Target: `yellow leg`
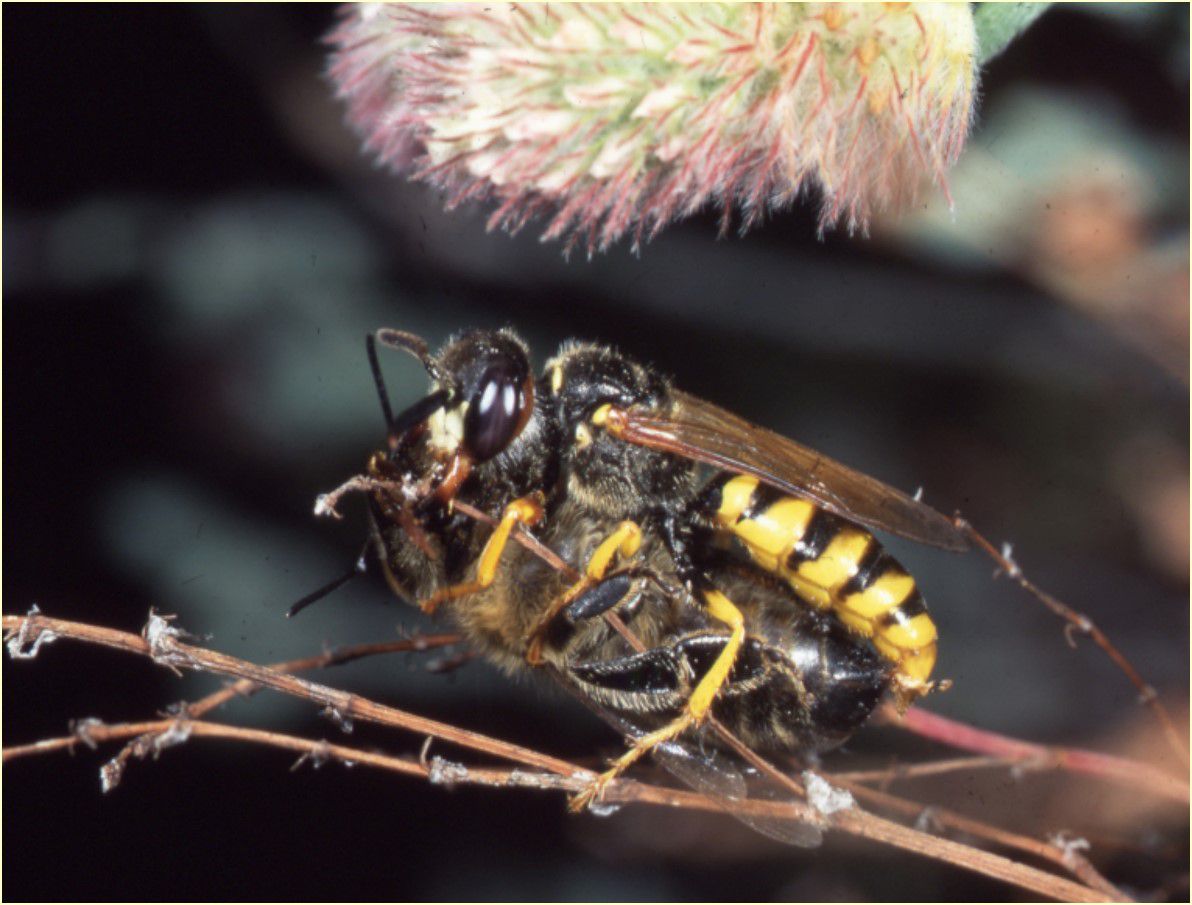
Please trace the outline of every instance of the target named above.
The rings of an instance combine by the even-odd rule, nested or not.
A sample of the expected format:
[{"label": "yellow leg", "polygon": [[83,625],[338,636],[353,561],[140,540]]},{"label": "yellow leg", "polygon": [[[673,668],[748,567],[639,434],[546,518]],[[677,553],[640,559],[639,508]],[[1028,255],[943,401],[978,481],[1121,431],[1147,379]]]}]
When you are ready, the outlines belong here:
[{"label": "yellow leg", "polygon": [[603,579],[614,556],[619,554],[621,558],[627,558],[635,555],[641,547],[642,533],[640,528],[635,522],[626,520],[620,523],[615,531],[599,545],[588,562],[586,573],[589,584]]},{"label": "yellow leg", "polygon": [[474,580],[443,588],[419,603],[420,607],[426,614],[432,614],[440,604],[490,587],[495,578],[500,558],[507,544],[511,532],[517,524],[533,525],[541,519],[543,514],[541,506],[529,498],[520,498],[508,504],[503,513],[501,520],[489,538],[481,554]]},{"label": "yellow leg", "polygon": [[634,556],[641,547],[642,530],[635,522],[627,520],[620,523],[615,531],[600,544],[589,559],[584,576],[563,594],[556,599],[542,615],[531,634],[525,658],[530,665],[537,666],[542,663],[541,649],[545,629],[561,611],[580,595],[604,578],[615,556],[619,555],[622,559]]},{"label": "yellow leg", "polygon": [[610,769],[601,775],[572,799],[569,806],[572,811],[581,811],[600,798],[608,784],[626,769],[655,747],[678,736],[688,729],[703,722],[734,664],[745,635],[743,616],[740,611],[726,596],[714,589],[703,592],[708,614],[729,625],[732,631],[729,639],[711,667],[700,680],[691,694],[681,715],[667,725],[636,740],[631,748],[613,763]]}]

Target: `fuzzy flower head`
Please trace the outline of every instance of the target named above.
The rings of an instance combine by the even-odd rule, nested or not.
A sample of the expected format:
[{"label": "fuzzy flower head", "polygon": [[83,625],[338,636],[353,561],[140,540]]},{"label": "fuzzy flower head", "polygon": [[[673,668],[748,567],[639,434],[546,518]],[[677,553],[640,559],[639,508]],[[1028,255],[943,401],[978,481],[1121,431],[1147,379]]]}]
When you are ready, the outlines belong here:
[{"label": "fuzzy flower head", "polygon": [[787,206],[804,190],[819,189],[821,230],[836,224],[863,231],[872,212],[909,203],[926,180],[946,190],[945,173],[964,145],[973,107],[975,35],[968,4],[726,4],[490,5],[362,5],[350,8],[332,36],[331,75],[368,150],[381,161],[448,191],[449,208],[474,198],[494,203],[487,225],[515,232],[534,216],[547,218],[543,239],[562,239],[591,253],[630,233],[635,248],[671,221],[712,204],[721,207],[723,232],[737,209],[743,231],[771,209]]}]

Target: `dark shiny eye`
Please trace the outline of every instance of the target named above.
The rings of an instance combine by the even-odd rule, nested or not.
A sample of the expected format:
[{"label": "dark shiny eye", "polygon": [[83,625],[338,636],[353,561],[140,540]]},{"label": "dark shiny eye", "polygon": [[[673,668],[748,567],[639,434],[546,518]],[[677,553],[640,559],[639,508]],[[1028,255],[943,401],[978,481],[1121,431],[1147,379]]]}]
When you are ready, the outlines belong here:
[{"label": "dark shiny eye", "polygon": [[532,400],[532,385],[524,370],[515,363],[507,360],[498,360],[487,368],[478,383],[476,393],[469,401],[464,427],[464,446],[475,461],[482,462],[498,454],[508,446],[521,431],[529,417]]}]

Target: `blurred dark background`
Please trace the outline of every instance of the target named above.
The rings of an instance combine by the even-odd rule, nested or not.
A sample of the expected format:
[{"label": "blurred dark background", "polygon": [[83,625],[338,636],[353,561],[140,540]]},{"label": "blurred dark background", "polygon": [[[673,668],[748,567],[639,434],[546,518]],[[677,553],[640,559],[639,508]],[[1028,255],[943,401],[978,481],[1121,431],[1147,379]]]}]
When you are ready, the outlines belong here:
[{"label": "blurred dark background", "polygon": [[[28,610],[137,631],[152,605],[228,653],[266,663],[429,626],[368,576],[290,622],[285,607],[349,566],[364,535],[359,513],[342,525],[314,520],[313,498],[357,471],[383,434],[362,337],[382,324],[441,340],[461,326],[515,324],[542,359],[568,335],[608,340],[676,375],[679,384],[911,491],[945,511],[959,508],[995,540],[1009,539],[1027,573],[1100,623],[1184,720],[1188,677],[1188,8],[1177,5],[1053,9],[986,71],[975,137],[951,179],[958,212],[928,209],[874,227],[872,238],[815,237],[814,208],[797,207],[741,238],[716,239],[712,213],[671,228],[636,257],[623,247],[588,262],[526,233],[485,235],[480,208],[445,214],[436,193],[376,170],[361,156],[321,75],[331,8],[4,7],[5,613]],[[441,788],[360,768],[297,769],[278,751],[194,740],[151,763],[134,763],[117,791],[101,795],[98,769],[118,748],[18,760],[4,766],[5,894],[8,899],[947,899],[1015,896],[1015,891],[911,856],[834,837],[819,851],[784,850],[728,820],[633,808],[606,819],[569,817],[556,794]],[[1164,762],[1163,744],[1125,679],[1088,643],[1069,649],[1058,622],[980,560],[891,542],[923,586],[943,635],[939,674],[955,685],[923,706],[971,723],[1043,742],[1086,746]],[[1187,814],[1100,782],[984,771],[898,790],[1038,835],[1065,828],[1093,840],[1093,860],[1132,891],[1186,896]],[[428,655],[364,661],[315,678],[391,704],[580,761],[616,751],[614,735],[569,699],[475,663],[447,676],[428,672]],[[139,719],[218,687],[211,677],[176,678],[140,659],[60,641],[3,668],[5,746],[64,734],[71,718]],[[263,695],[225,707],[216,717],[339,741],[339,730],[303,704]],[[945,755],[892,729],[871,728],[826,763],[829,770]],[[385,362],[397,403],[421,392],[424,378],[412,361]],[[344,743],[415,753],[422,739],[358,728]]]}]

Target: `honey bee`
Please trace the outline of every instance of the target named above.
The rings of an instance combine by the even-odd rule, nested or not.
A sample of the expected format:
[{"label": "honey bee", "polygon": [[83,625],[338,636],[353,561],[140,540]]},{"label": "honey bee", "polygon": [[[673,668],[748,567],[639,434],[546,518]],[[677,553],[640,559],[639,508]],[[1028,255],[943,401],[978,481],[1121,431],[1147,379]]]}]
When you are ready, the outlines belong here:
[{"label": "honey bee", "polygon": [[[739,798],[739,777],[722,752],[710,754],[700,731],[710,715],[760,753],[807,754],[828,750],[852,736],[887,693],[903,706],[930,689],[938,636],[914,581],[869,532],[871,527],[958,552],[967,548],[965,536],[942,514],[898,491],[674,387],[664,375],[605,346],[568,341],[535,378],[525,343],[507,329],[460,333],[435,354],[415,335],[384,329],[369,337],[368,350],[389,429],[388,448],[371,456],[366,474],[345,485],[367,490],[373,544],[391,589],[429,613],[443,607],[476,650],[508,672],[546,666],[630,739],[629,749],[572,802],[575,809],[598,801],[607,784],[648,752],[701,790]],[[420,360],[432,378],[429,394],[395,417],[390,409],[377,358],[377,344],[406,351]],[[509,538],[519,528],[529,529],[556,557],[579,568],[579,579]],[[819,840],[814,827],[758,827],[765,832],[804,846]],[[603,615],[614,613],[639,645],[632,648]],[[495,528],[461,511],[462,507],[492,515]]]}]

